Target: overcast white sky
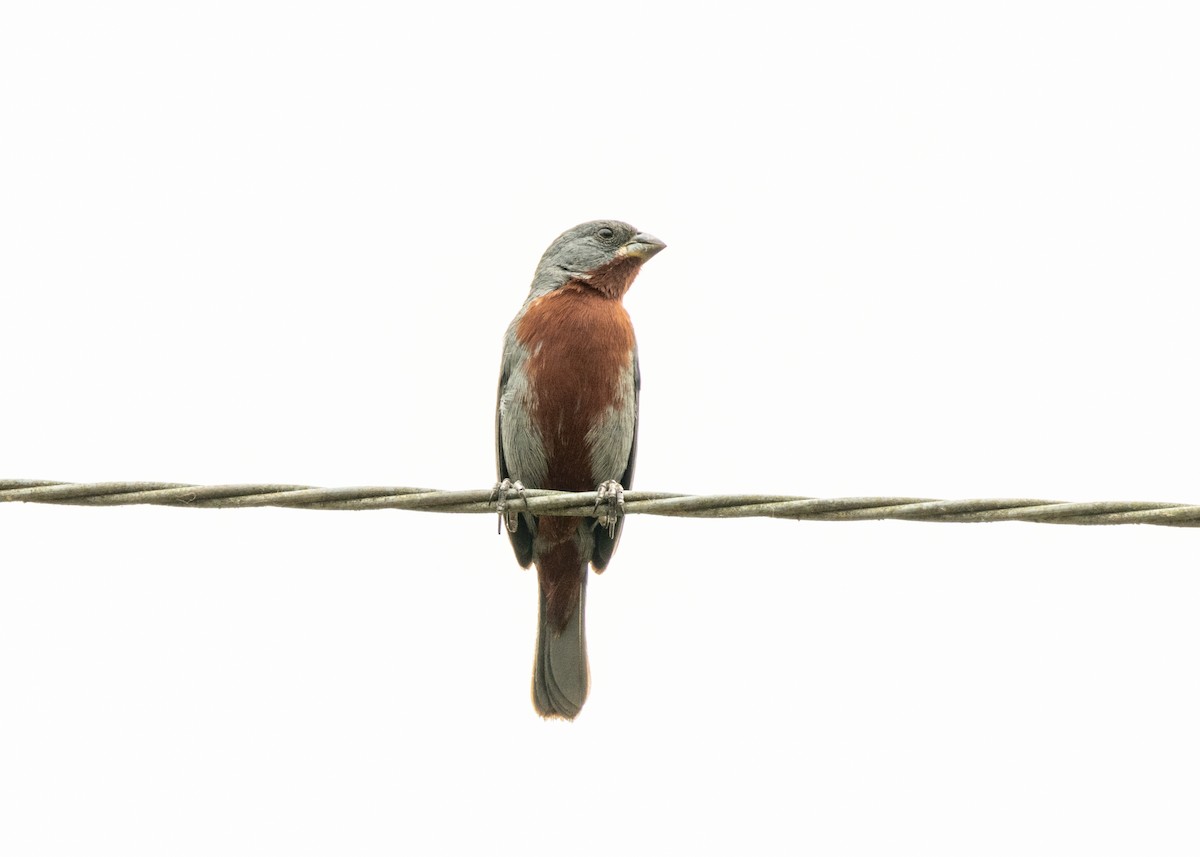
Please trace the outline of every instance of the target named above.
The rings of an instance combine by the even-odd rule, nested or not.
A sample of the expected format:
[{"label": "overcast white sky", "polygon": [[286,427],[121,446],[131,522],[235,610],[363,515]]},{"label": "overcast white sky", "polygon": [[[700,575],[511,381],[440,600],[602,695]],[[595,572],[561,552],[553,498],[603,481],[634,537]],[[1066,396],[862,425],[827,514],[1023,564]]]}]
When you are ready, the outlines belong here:
[{"label": "overcast white sky", "polygon": [[[1199,30],[1185,3],[1040,3],[594,4],[9,3],[0,15],[0,478],[487,487],[494,481],[493,412],[500,342],[544,248],[561,230],[597,216],[625,219],[667,241],[626,299],[639,336],[644,381],[637,488],[671,492],[1200,501],[1196,374],[1200,215]],[[1200,531],[1174,529],[631,519],[611,569],[588,588],[592,696],[575,724],[541,722],[528,702],[537,585],[486,517],[258,510],[97,509],[0,505],[0,851],[7,855],[525,853],[1196,854],[1200,797]]]}]

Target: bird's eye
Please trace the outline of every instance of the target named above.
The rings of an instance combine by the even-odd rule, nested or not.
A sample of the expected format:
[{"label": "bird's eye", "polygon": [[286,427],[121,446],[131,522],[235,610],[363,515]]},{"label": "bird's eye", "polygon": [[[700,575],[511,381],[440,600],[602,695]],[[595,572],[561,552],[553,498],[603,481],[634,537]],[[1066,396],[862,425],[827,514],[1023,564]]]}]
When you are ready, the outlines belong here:
[{"label": "bird's eye", "polygon": [[596,233],[599,238],[604,241],[607,242],[612,240],[614,236],[614,231],[610,228],[606,227],[602,227]]}]

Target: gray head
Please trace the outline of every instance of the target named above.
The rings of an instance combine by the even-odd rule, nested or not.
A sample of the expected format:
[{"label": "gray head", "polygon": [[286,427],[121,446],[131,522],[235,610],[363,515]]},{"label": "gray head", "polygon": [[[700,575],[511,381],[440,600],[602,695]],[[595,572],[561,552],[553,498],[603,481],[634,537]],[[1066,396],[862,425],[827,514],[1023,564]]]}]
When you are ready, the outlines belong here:
[{"label": "gray head", "polygon": [[587,283],[606,266],[618,265],[629,270],[631,280],[642,263],[663,249],[667,245],[650,234],[639,232],[630,224],[613,220],[597,220],[578,225],[558,236],[545,251],[538,265],[533,284],[533,292],[539,293],[556,288],[572,280]]}]

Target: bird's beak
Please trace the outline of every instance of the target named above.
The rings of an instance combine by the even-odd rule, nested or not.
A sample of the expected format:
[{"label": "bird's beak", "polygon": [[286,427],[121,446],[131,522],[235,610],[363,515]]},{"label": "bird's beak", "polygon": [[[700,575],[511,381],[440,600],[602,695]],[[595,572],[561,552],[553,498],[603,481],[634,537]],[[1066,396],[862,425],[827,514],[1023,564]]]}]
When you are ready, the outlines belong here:
[{"label": "bird's beak", "polygon": [[644,261],[649,259],[666,247],[665,243],[648,233],[638,233],[617,251],[617,256],[626,256],[636,258]]}]

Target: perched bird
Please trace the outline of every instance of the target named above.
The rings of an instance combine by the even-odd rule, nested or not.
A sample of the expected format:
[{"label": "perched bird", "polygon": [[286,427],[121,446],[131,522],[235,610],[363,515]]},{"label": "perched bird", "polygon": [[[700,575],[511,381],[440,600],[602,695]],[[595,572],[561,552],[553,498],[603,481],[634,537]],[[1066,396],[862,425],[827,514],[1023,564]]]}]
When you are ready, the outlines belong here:
[{"label": "perched bird", "polygon": [[[497,407],[498,506],[520,566],[537,565],[539,587],[539,625],[532,684],[534,707],[544,717],[575,718],[586,699],[589,683],[584,624],[585,593],[588,563],[603,572],[618,544],[623,489],[631,487],[635,458],[640,380],[634,331],[621,301],[644,262],[666,247],[660,240],[623,222],[603,220],[581,224],[561,234],[546,250],[537,267],[529,295],[505,334]],[[509,508],[508,501],[527,487],[579,492],[597,489],[596,517],[537,516]]]}]

